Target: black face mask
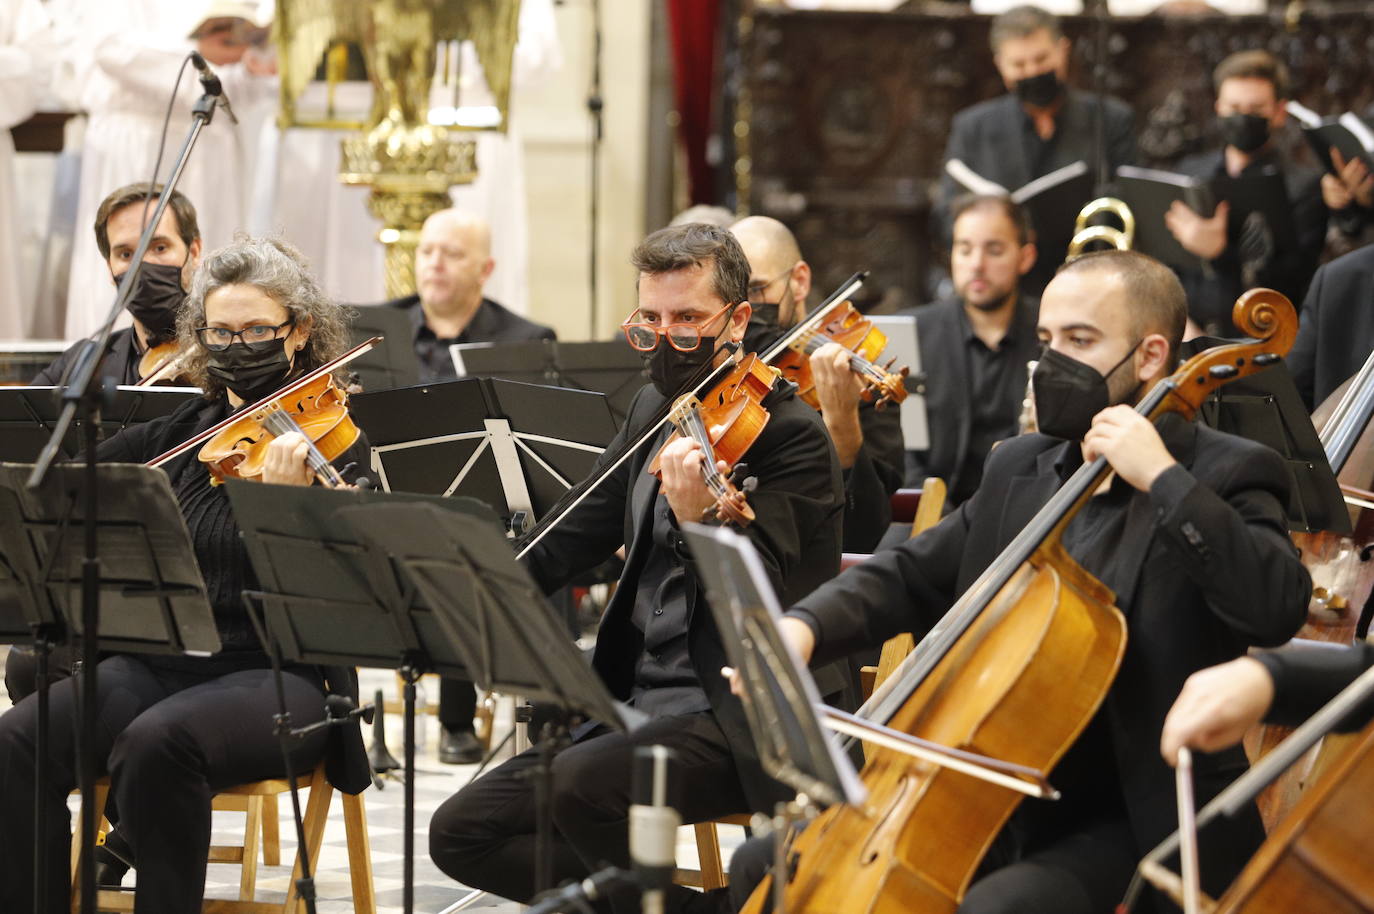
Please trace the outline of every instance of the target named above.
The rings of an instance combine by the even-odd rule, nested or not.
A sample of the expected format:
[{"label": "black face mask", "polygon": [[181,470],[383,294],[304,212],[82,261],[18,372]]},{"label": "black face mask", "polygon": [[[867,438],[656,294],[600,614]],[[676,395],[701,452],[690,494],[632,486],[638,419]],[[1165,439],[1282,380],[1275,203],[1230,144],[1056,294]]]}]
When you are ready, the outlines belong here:
[{"label": "black face mask", "polygon": [[1014,93],[1023,102],[1041,108],[1048,107],[1059,98],[1063,90],[1063,85],[1055,71],[1051,70],[1046,72],[1019,80],[1014,84]]},{"label": "black face mask", "polygon": [[1245,153],[1252,153],[1264,146],[1269,140],[1270,128],[1268,119],[1260,115],[1250,114],[1233,114],[1218,119],[1220,130],[1226,143]]},{"label": "black face mask", "polygon": [[696,349],[688,352],[680,351],[661,338],[656,349],[642,356],[647,374],[656,390],[666,398],[673,399],[683,393],[690,383],[703,371],[703,367],[712,361],[715,354],[717,337],[702,336]]},{"label": "black face mask", "polygon": [[149,342],[152,346],[174,337],[177,314],[187,294],[182,286],[183,266],[157,264],[144,262],[135,280],[135,284],[126,303],[126,310],[149,332]]},{"label": "black face mask", "polygon": [[780,302],[768,303],[751,303],[752,311],[742,339],[742,345],[744,353],[761,353],[780,338],[784,334],[779,320]]},{"label": "black face mask", "polygon": [[1093,418],[1111,405],[1108,379],[1132,357],[1138,347],[1138,343],[1104,375],[1089,365],[1047,348],[1040,357],[1032,378],[1037,427],[1040,433],[1065,440],[1080,441],[1091,427]]},{"label": "black face mask", "polygon": [[221,383],[246,403],[254,403],[272,393],[284,384],[291,371],[292,365],[285,348],[286,338],[280,338],[256,350],[244,342],[235,342],[223,350],[209,352],[207,373]]}]

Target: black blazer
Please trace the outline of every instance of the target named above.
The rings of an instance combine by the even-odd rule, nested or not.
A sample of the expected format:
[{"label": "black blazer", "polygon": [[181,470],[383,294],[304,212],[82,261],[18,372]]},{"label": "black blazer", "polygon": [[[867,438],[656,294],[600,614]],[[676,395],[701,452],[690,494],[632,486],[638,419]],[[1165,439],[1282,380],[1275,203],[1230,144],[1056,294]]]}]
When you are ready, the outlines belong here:
[{"label": "black blazer", "polygon": [[[926,403],[929,446],[925,451],[907,451],[906,484],[916,486],[927,476],[937,476],[945,481],[951,494],[960,493],[972,481],[961,479],[972,431],[972,398],[966,338],[967,324],[961,299],[950,298],[911,310],[916,317],[922,370],[926,377]],[[1005,437],[1017,435],[1028,375],[1023,366],[1038,356],[1041,348],[1036,333],[1039,301],[1035,298],[1023,295],[1018,302],[1012,326],[1012,338],[1004,343],[1012,347],[1011,357],[1024,370],[1008,373],[1003,389],[997,392],[998,408],[1005,418]]]},{"label": "black blazer", "polygon": [[[1241,656],[1250,645],[1281,645],[1304,624],[1311,583],[1288,536],[1284,508],[1288,499],[1288,476],[1277,453],[1260,445],[1174,418],[1160,423],[1165,441],[1181,465],[1162,475],[1150,493],[1136,493],[1130,500],[1124,551],[1141,557],[1135,579],[1117,586],[1116,604],[1125,614],[1129,632],[1123,662],[1103,706],[1136,849],[1142,855],[1175,829],[1174,775],[1157,750],[1165,715],[1191,672]],[[792,611],[818,629],[818,661],[878,642],[902,630],[925,634],[1062,485],[1054,463],[1065,455],[1073,466],[1078,446],[1037,434],[1008,439],[992,451],[980,491],[925,534],[874,556],[803,599]],[[1202,857],[1207,891],[1217,893],[1232,879],[1264,838],[1258,814],[1254,809],[1206,831]],[[1238,747],[1196,760],[1198,803],[1206,803],[1247,766],[1244,751]],[[1057,783],[1067,793],[1074,785]]]},{"label": "black blazer", "polygon": [[[756,547],[785,606],[838,573],[843,495],[837,459],[819,414],[795,396],[793,385],[782,381],[765,401],[771,416],[762,433],[744,457],[759,486],[747,497],[757,517],[744,531]],[[600,624],[592,663],[614,697],[623,700],[630,698],[636,662],[642,652],[642,635],[631,619],[641,571],[655,545],[652,538],[652,513],[659,491],[659,480],[644,471],[667,437],[664,431],[644,444],[525,557],[535,579],[548,594],[606,559],[623,543],[628,547],[624,570]],[[684,546],[674,546],[685,563],[691,663],[731,747],[749,801],[761,810],[784,794],[759,766],[740,701],[732,695],[718,670],[727,663],[722,642]],[[615,453],[623,441],[632,440],[666,401],[652,386],[643,387],[633,401],[624,427],[605,453]]]},{"label": "black blazer", "polygon": [[1351,252],[1318,268],[1302,303],[1298,334],[1287,360],[1299,392],[1309,409],[1314,409],[1346,380],[1358,372],[1374,347],[1374,246],[1367,246]]},{"label": "black blazer", "polygon": [[[132,328],[125,328],[112,333],[99,369],[100,377],[104,378],[113,377],[117,384],[126,385],[136,384],[140,378],[138,368],[142,353],[138,351],[135,334]],[[39,386],[55,386],[61,384],[84,341],[70,347],[38,374],[30,383]]]},{"label": "black blazer", "polygon": [[863,441],[852,466],[843,473],[845,504],[842,545],[845,552],[870,553],[876,548],[891,522],[891,496],[902,485],[904,454],[899,406],[890,404],[880,411],[869,402],[860,402],[859,419]]}]

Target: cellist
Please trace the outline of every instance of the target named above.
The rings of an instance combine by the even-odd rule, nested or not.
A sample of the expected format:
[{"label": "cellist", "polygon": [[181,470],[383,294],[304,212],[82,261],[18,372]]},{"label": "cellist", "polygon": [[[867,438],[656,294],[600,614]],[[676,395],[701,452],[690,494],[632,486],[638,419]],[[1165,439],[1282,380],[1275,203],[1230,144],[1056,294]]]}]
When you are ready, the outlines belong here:
[{"label": "cellist", "polygon": [[[1059,802],[1024,801],[994,842],[958,911],[1075,914],[1108,912],[1124,892],[1140,855],[1174,829],[1174,779],[1156,750],[1166,710],[1186,678],[1198,669],[1242,655],[1250,645],[1278,645],[1293,635],[1304,620],[1311,583],[1286,533],[1288,479],[1277,453],[1257,444],[1168,416],[1155,426],[1132,408],[1156,382],[1173,372],[1186,318],[1185,294],[1169,269],[1140,253],[1114,251],[1087,255],[1063,267],[1043,293],[1037,331],[1045,347],[1033,382],[1041,433],[1006,440],[992,450],[977,493],[926,534],[876,556],[804,597],[782,620],[783,634],[806,660],[842,655],[904,631],[924,634],[1083,461],[1104,456],[1114,472],[1068,525],[1061,542],[1082,566],[1114,591],[1129,626],[1123,662],[1101,708],[1049,777],[1064,797]],[[1205,834],[1203,884],[1216,892],[1232,879],[1264,837],[1254,810]],[[1202,803],[1217,793],[1246,765],[1244,753],[1235,749],[1197,760],[1197,792]],[[752,844],[737,853],[731,867],[731,892],[742,903],[772,850]]]}]

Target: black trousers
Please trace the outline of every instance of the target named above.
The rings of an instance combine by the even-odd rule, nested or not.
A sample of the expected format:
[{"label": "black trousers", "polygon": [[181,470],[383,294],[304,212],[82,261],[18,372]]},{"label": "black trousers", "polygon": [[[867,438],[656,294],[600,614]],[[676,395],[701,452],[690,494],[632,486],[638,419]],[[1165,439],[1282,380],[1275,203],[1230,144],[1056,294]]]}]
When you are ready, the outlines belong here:
[{"label": "black trousers", "polygon": [[[705,712],[654,719],[631,735],[601,727],[558,754],[553,761],[552,815],[555,828],[552,871],[555,883],[582,878],[606,865],[629,866],[628,825],[634,747],[660,744],[672,748],[679,756],[672,793],[685,823],[694,823],[748,810],[727,742],[712,714]],[[537,761],[537,746],[501,765],[445,801],[433,815],[429,831],[431,858],[442,872],[463,883],[526,904],[534,895],[536,810],[533,785],[525,775]],[[629,888],[612,895],[612,911],[638,912],[638,892]],[[701,894],[676,886],[667,901],[671,911],[702,900]]]},{"label": "black trousers", "polygon": [[[958,914],[1105,914],[1112,911],[1124,895],[1139,858],[1126,821],[1117,819],[1087,825],[1025,854],[1013,862],[987,865],[976,876],[958,909]],[[731,909],[739,911],[773,865],[774,846],[772,837],[753,838],[738,848],[729,863]],[[1006,850],[995,842],[990,857]]]},{"label": "black trousers", "polygon": [[[120,810],[120,827],[138,858],[136,914],[189,914],[200,911],[211,830],[211,797],[216,790],[250,781],[285,776],[273,724],[277,701],[270,669],[248,669],[213,676],[216,660],[207,660],[206,672],[159,669],[132,655],[116,655],[99,663],[97,753]],[[30,696],[0,716],[0,880],[7,910],[32,911],[34,878],[35,750],[37,696]],[[68,911],[70,819],[66,798],[78,782],[75,752],[77,679],[67,679],[50,690],[48,788],[39,800],[46,827],[48,912]],[[296,668],[284,674],[287,706],[297,727],[324,717],[324,689],[313,668]],[[320,731],[296,746],[292,761],[298,772],[309,770],[322,757],[326,736]]]}]

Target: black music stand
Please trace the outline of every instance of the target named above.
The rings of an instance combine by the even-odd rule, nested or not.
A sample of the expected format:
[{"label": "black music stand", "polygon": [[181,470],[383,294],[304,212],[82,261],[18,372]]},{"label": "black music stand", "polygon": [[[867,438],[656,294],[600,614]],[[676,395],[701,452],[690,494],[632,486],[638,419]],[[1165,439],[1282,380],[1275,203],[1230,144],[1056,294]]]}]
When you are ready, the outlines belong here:
[{"label": "black music stand", "polygon": [[[1284,360],[1252,375],[1224,385],[1204,401],[1198,419],[1207,426],[1261,443],[1280,453],[1292,482],[1290,501],[1286,508],[1290,530],[1306,532],[1327,530],[1348,535],[1351,531],[1349,513],[1333,470]],[[1201,337],[1182,343],[1179,354],[1183,360],[1203,350],[1235,341]]]},{"label": "black music stand", "polygon": [[350,401],[356,423],[367,430],[371,451],[371,471],[385,492],[402,491],[444,495],[464,495],[480,499],[509,521],[517,534],[548,510],[572,484],[586,477],[616,430],[604,395],[493,379],[468,378],[355,396]]},{"label": "black music stand", "polygon": [[415,328],[408,310],[385,305],[355,307],[355,316],[350,325],[351,345],[355,346],[373,337],[382,337],[383,342],[351,363],[350,370],[357,378],[364,391],[376,391],[415,385],[419,380],[419,364],[414,349]]},{"label": "black music stand", "polygon": [[[103,464],[97,467],[100,608],[96,646],[102,650],[163,654],[212,654],[220,649],[219,637],[185,524],[165,473],[140,465]],[[33,643],[38,663],[38,731],[36,735],[36,797],[47,795],[48,655],[54,644],[83,633],[81,589],[83,578],[84,465],[53,466],[36,491],[26,487],[33,465],[0,463],[0,643]],[[46,842],[42,815],[35,818],[35,886],[45,886]]]},{"label": "black music stand", "polygon": [[[62,405],[53,392],[64,388],[42,387],[0,387],[0,461],[22,462],[32,460],[49,440]],[[120,386],[105,393],[101,409],[100,430],[107,438],[131,425],[138,424],[169,414],[183,403],[200,395],[200,388]],[[64,459],[73,459],[79,451],[82,419],[72,422],[64,437],[60,456]]]},{"label": "black music stand", "polygon": [[553,832],[551,801],[552,763],[557,750],[569,742],[577,716],[619,729],[632,730],[644,716],[614,700],[567,636],[560,619],[515,557],[499,526],[489,518],[446,511],[433,504],[395,502],[352,515],[359,536],[387,555],[427,600],[450,639],[467,658],[468,676],[482,688],[542,698],[564,712],[545,724],[538,744],[540,761],[531,771],[536,793],[536,893],[552,887],[551,843]]},{"label": "black music stand", "polygon": [[633,398],[646,381],[642,355],[621,339],[608,341],[568,342],[545,340],[504,343],[454,344],[450,349],[459,376],[486,377],[600,392],[606,395],[617,425],[623,425]]}]

